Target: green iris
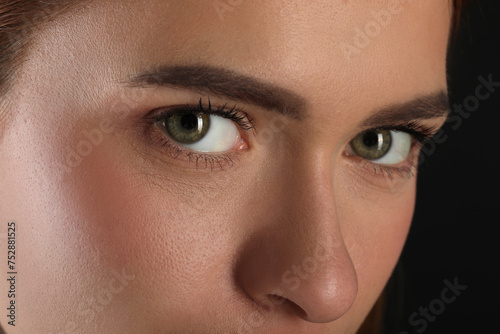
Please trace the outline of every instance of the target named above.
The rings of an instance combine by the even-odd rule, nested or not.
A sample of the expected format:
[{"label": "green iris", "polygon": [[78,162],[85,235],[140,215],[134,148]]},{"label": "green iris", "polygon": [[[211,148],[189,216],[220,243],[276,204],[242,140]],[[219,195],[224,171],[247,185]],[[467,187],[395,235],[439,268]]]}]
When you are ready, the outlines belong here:
[{"label": "green iris", "polygon": [[194,144],[203,138],[208,132],[210,125],[210,116],[205,113],[191,112],[189,113],[175,114],[168,117],[165,121],[165,128],[168,134],[176,141],[183,144]]},{"label": "green iris", "polygon": [[376,160],[381,158],[388,153],[391,147],[392,143],[392,136],[389,130],[371,130],[362,133],[357,136],[352,140],[351,145],[352,148],[357,155],[365,159],[370,160]]}]

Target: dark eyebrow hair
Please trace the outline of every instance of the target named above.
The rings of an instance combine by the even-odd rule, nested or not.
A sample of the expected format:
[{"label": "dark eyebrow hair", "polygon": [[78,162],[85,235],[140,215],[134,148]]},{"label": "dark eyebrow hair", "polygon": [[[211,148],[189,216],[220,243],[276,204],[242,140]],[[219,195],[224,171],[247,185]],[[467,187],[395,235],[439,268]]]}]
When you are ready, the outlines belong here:
[{"label": "dark eyebrow hair", "polygon": [[[209,93],[258,106],[278,113],[294,119],[303,119],[306,113],[307,102],[305,98],[290,90],[228,69],[206,65],[190,65],[188,66],[163,66],[131,77],[126,83],[133,87],[161,86],[183,88],[205,93]],[[445,117],[449,114],[449,104],[448,97],[445,91],[439,91],[432,94],[419,97],[404,103],[386,106],[377,110],[367,119],[362,123],[362,127],[374,127],[409,122],[416,119],[425,119]]]},{"label": "dark eyebrow hair", "polygon": [[194,66],[180,66],[164,67],[135,76],[129,82],[131,86],[170,86],[191,89],[199,92],[212,93],[218,96],[223,96],[236,101],[240,101],[272,110],[291,118],[297,119],[301,119],[304,115],[306,107],[306,100],[297,94],[289,90],[227,69],[203,65],[196,65]]},{"label": "dark eyebrow hair", "polygon": [[421,120],[446,117],[450,114],[449,98],[445,91],[439,91],[428,95],[424,95],[403,103],[386,106],[377,110],[367,119],[362,124],[363,127],[375,128],[375,127],[400,123],[407,123],[417,119]]}]

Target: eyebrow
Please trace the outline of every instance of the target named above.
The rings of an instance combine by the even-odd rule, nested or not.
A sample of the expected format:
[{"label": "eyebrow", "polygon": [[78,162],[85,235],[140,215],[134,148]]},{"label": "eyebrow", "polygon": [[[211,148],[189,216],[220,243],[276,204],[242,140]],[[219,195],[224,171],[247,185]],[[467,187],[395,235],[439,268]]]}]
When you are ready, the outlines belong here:
[{"label": "eyebrow", "polygon": [[[152,86],[182,88],[191,90],[201,93],[209,93],[261,107],[293,119],[303,119],[306,115],[308,102],[304,97],[288,89],[224,68],[205,65],[191,65],[189,66],[164,66],[135,75],[126,81],[129,86],[136,87],[145,87]],[[373,127],[407,122],[417,119],[426,119],[446,117],[450,111],[448,96],[443,89],[434,93],[418,97],[406,102],[385,106],[376,110],[361,125],[365,127]]]},{"label": "eyebrow", "polygon": [[367,119],[362,124],[363,127],[369,127],[373,128],[378,126],[391,125],[398,123],[407,123],[417,119],[421,120],[447,117],[451,112],[448,95],[443,89],[427,95],[420,96],[407,102],[385,106],[377,110]]},{"label": "eyebrow", "polygon": [[200,92],[210,93],[220,96],[224,96],[235,101],[240,101],[274,111],[278,113],[294,119],[300,119],[305,114],[306,106],[306,100],[302,97],[288,89],[238,73],[234,71],[222,68],[203,65],[196,66],[180,66],[164,67],[135,76],[129,81],[129,85],[134,86],[162,86],[184,88],[194,90]]}]

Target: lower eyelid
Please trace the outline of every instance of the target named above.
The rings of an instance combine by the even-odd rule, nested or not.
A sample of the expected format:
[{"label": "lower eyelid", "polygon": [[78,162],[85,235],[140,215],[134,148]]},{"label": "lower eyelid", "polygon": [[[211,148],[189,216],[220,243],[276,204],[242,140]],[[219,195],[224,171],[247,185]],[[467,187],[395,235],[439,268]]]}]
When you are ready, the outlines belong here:
[{"label": "lower eyelid", "polygon": [[388,178],[393,179],[394,177],[398,177],[410,179],[410,178],[415,176],[415,167],[411,165],[409,165],[401,167],[390,167],[379,165],[381,166],[378,166],[374,167],[375,174],[380,174],[385,177],[390,177]]},{"label": "lower eyelid", "polygon": [[410,178],[415,176],[418,165],[418,160],[420,149],[420,144],[414,143],[411,148],[407,158],[402,162],[396,165],[384,165],[378,164],[379,169],[383,171],[390,176],[398,176],[406,178]]},{"label": "lower eyelid", "polygon": [[400,178],[408,179],[415,176],[418,166],[418,158],[422,144],[415,140],[410,150],[408,157],[402,162],[396,165],[386,165],[373,162],[365,159],[347,150],[345,156],[353,161],[353,162],[361,171],[359,172],[370,174],[370,177],[387,179]]},{"label": "lower eyelid", "polygon": [[162,134],[160,129],[153,129],[157,127],[149,121],[146,134],[149,138],[150,145],[156,146],[156,148],[161,155],[168,155],[168,158],[174,160],[183,161],[184,165],[190,165],[197,169],[203,170],[206,169],[208,170],[223,169],[227,167],[232,167],[236,158],[236,154],[232,152],[211,154],[192,151],[186,148],[182,148],[181,145],[176,144],[175,141]]},{"label": "lower eyelid", "polygon": [[352,180],[353,189],[357,189],[362,197],[368,194],[377,194],[381,192],[386,193],[397,193],[411,184],[417,171],[416,167],[407,164],[396,167],[389,167],[381,165],[376,165],[366,160],[349,159],[345,166],[349,173],[347,177],[351,178]]}]

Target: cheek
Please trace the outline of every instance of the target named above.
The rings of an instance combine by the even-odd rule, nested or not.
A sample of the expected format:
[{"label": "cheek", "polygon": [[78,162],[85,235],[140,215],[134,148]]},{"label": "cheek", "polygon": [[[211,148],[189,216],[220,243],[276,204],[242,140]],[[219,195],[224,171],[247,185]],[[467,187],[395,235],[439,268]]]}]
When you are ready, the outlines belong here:
[{"label": "cheek", "polygon": [[182,328],[183,321],[188,321],[191,313],[200,307],[199,319],[206,311],[206,305],[199,302],[205,299],[216,309],[217,302],[213,301],[214,290],[206,288],[222,286],[231,279],[226,271],[231,255],[221,250],[235,248],[228,243],[233,240],[231,226],[237,218],[226,209],[228,200],[216,191],[209,193],[199,184],[188,182],[180,175],[165,171],[158,175],[148,173],[133,160],[141,158],[118,141],[111,139],[86,159],[75,173],[75,178],[82,181],[73,184],[66,190],[74,195],[83,224],[79,227],[99,252],[103,267],[126,268],[136,276],[132,288],[128,293],[136,306],[127,310],[142,321],[157,325],[162,318],[168,325],[177,324]]},{"label": "cheek", "polygon": [[[229,219],[219,207],[225,203],[202,198],[186,185],[172,179],[161,188],[152,183],[148,175],[130,167],[135,156],[123,151],[123,145],[104,133],[102,143],[91,145],[92,150],[67,164],[68,158],[87,139],[72,130],[59,128],[48,121],[30,119],[23,125],[17,125],[19,134],[6,137],[3,143],[2,160],[10,163],[1,171],[2,180],[0,216],[16,222],[20,230],[19,259],[19,272],[28,279],[19,283],[19,289],[24,292],[19,301],[34,327],[41,323],[69,325],[85,329],[90,322],[103,320],[111,328],[121,326],[113,322],[124,318],[119,314],[126,314],[131,326],[137,326],[136,332],[141,332],[158,323],[152,319],[160,313],[171,316],[188,305],[195,311],[200,299],[211,291],[205,288],[209,282],[219,282],[228,279],[220,268],[229,261],[220,252],[227,242]],[[42,133],[36,129],[59,129],[57,133]],[[37,300],[44,301],[44,307],[32,301]],[[48,138],[47,142],[41,143],[37,138]],[[161,316],[169,324],[174,320]],[[182,319],[177,322],[182,329]]]},{"label": "cheek", "polygon": [[[22,278],[19,282],[19,303],[23,309],[19,311],[26,315],[26,321],[23,325],[27,332],[50,332],[54,328],[44,328],[50,324],[60,324],[69,328],[80,318],[86,319],[86,315],[93,315],[95,311],[90,307],[96,299],[95,294],[96,289],[89,289],[86,282],[98,282],[96,276],[106,277],[107,272],[96,275],[95,267],[90,259],[96,259],[98,255],[77,227],[80,218],[73,204],[73,198],[63,191],[63,185],[70,179],[64,179],[59,163],[61,154],[54,143],[55,138],[68,138],[60,129],[45,119],[36,120],[19,107],[19,115],[14,126],[17,131],[10,131],[2,144],[2,161],[6,162],[0,176],[2,186],[0,192],[0,218],[15,221],[19,229],[19,255],[17,259],[18,271]],[[52,129],[53,131],[44,133],[42,129]]]},{"label": "cheek", "polygon": [[400,183],[396,191],[358,194],[354,197],[349,196],[347,201],[340,205],[345,208],[342,219],[343,223],[342,229],[345,242],[357,272],[359,287],[357,300],[349,312],[362,316],[368,313],[383,289],[389,278],[400,255],[408,233],[414,211],[416,180],[413,178]]},{"label": "cheek", "polygon": [[406,238],[413,214],[414,204],[414,190],[407,193],[396,196],[383,196],[378,200],[371,203],[362,203],[361,206],[353,216],[355,223],[349,224],[349,232],[353,234],[345,237],[346,243],[350,243],[353,251],[352,254],[353,260],[362,273],[368,271],[372,274],[377,274],[377,272],[386,272],[388,268],[392,269],[401,251]]}]

